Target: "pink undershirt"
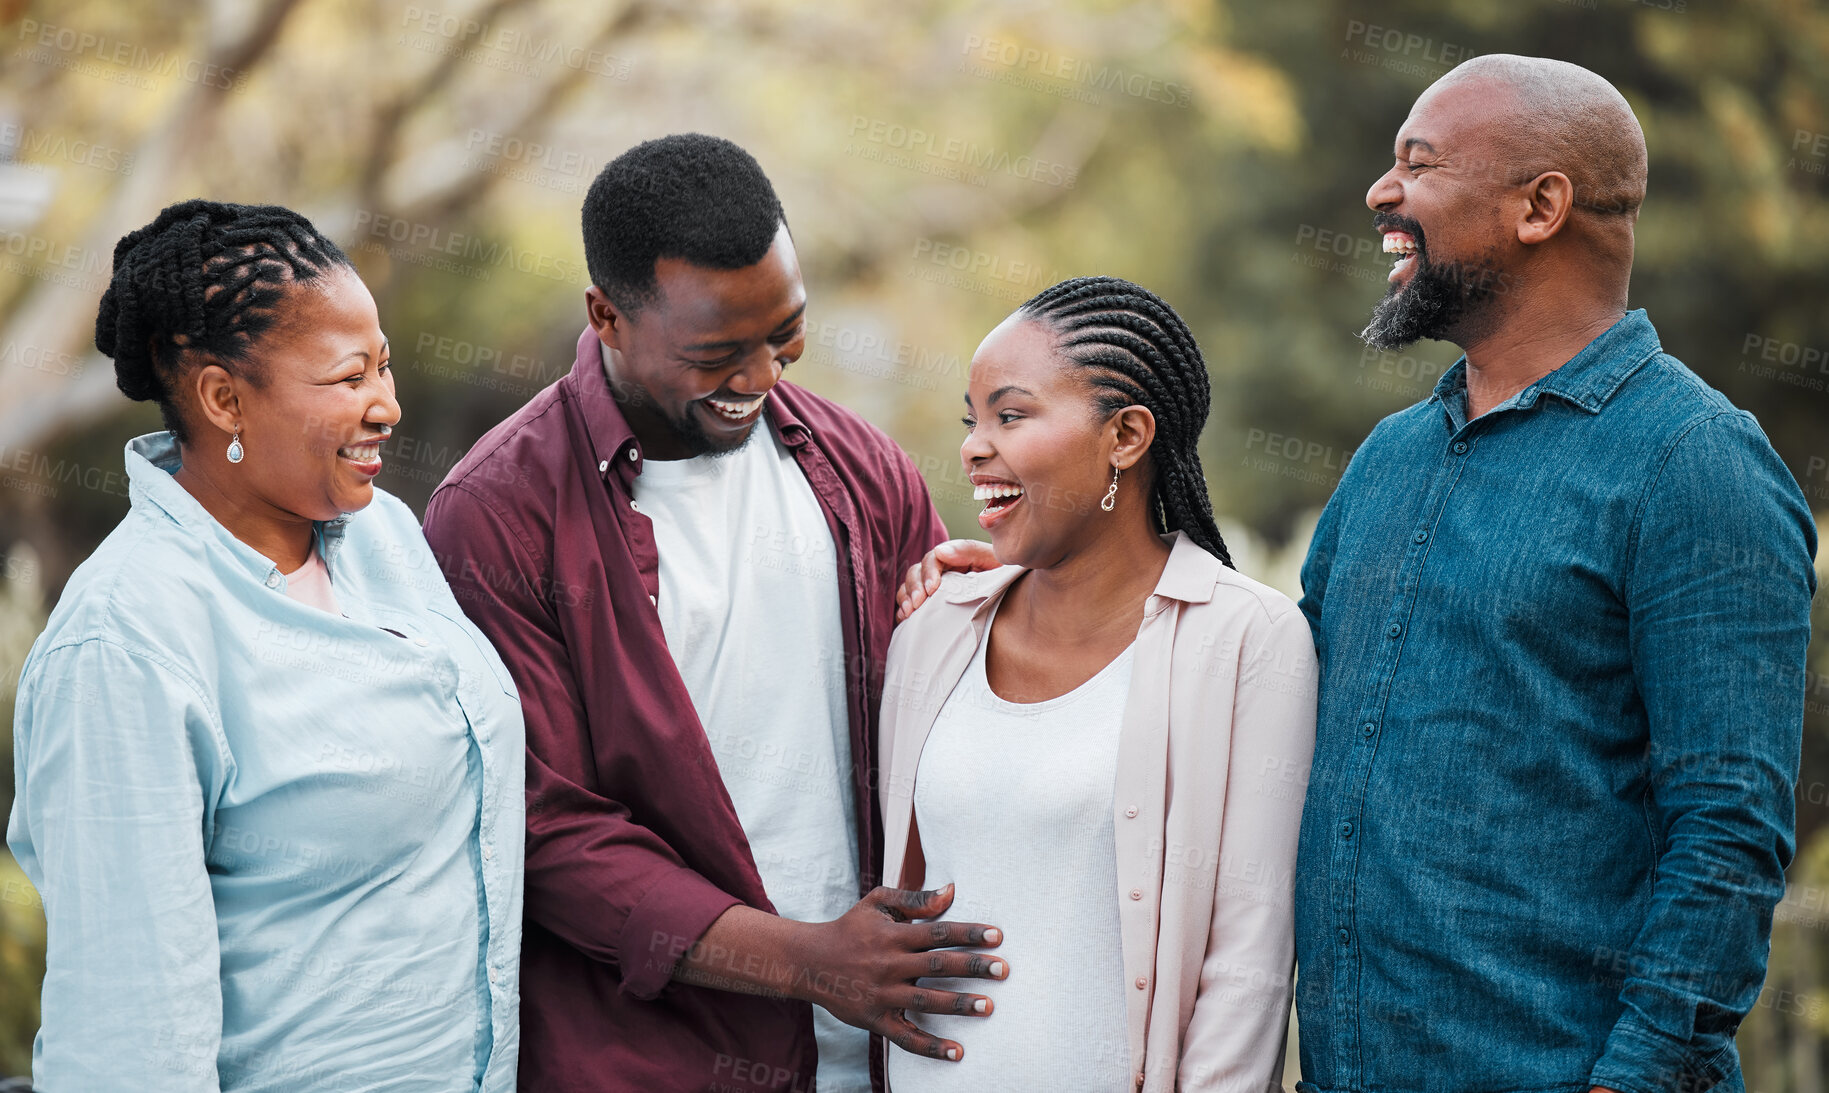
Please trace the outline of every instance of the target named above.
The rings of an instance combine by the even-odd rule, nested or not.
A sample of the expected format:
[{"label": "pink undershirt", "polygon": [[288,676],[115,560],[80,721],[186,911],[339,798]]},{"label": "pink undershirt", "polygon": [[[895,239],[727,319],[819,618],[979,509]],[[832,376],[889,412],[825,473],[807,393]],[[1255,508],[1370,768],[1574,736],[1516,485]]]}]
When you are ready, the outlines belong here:
[{"label": "pink undershirt", "polygon": [[335,598],[327,569],[314,543],[307,560],[301,568],[286,575],[286,595],[298,601],[334,614],[341,614]]}]

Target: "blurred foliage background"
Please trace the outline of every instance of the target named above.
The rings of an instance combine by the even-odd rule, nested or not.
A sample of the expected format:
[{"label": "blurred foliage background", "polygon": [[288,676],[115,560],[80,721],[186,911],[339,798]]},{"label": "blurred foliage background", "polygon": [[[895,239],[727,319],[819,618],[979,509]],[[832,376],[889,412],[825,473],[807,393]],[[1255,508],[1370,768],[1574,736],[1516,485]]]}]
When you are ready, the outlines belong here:
[{"label": "blurred foliage background", "polygon": [[[1214,379],[1214,411],[1202,441],[1210,489],[1242,569],[1292,592],[1310,527],[1355,446],[1380,417],[1424,397],[1457,351],[1431,342],[1401,354],[1366,353],[1355,337],[1387,272],[1363,200],[1415,95],[1461,59],[1493,51],[1548,55],[1587,65],[1613,81],[1633,104],[1650,141],[1652,183],[1640,227],[1633,305],[1648,308],[1668,349],[1758,417],[1819,513],[1829,509],[1829,11],[1814,0],[1459,0],[1251,4],[1236,0],[916,0],[795,4],[753,0],[430,0],[0,1],[0,729],[9,725],[20,663],[70,571],[127,511],[121,444],[158,426],[155,410],[122,399],[89,340],[114,241],[170,202],[194,195],[295,206],[344,244],[379,301],[405,410],[382,483],[417,508],[473,439],[570,367],[586,281],[576,223],[582,195],[602,163],[637,141],[683,129],[720,133],[754,151],[781,192],[810,289],[810,347],[789,377],[860,410],[913,453],[955,533],[977,534],[958,461],[956,421],[965,365],[981,336],[1020,301],[1061,277],[1100,272],[1136,279],[1176,305],[1202,342]],[[1750,1090],[1822,1091],[1829,1012],[1829,653],[1813,643],[1792,889],[1778,914],[1768,985],[1739,1036]],[[37,896],[0,851],[0,1075],[28,1071],[44,936]]]}]

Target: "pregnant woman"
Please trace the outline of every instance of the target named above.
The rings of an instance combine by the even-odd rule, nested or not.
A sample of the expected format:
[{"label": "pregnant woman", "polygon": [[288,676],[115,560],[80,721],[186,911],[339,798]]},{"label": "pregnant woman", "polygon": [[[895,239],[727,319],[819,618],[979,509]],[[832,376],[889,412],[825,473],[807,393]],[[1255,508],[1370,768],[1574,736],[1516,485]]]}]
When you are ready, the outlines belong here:
[{"label": "pregnant woman", "polygon": [[15,719],[17,795],[7,841],[45,904],[48,950],[33,1083],[56,1093],[143,1091],[513,1091],[517,1065],[524,744],[520,707],[505,665],[457,606],[408,507],[374,486],[382,444],[401,415],[374,301],[343,254],[302,217],[283,208],[193,200],[172,206],[118,243],[95,334],[130,399],[157,401],[167,428],[126,445],[130,512],[73,575],[21,671]]},{"label": "pregnant woman", "polygon": [[882,725],[885,882],[905,887],[957,886],[949,915],[1002,924],[1008,980],[973,984],[995,1007],[989,1018],[919,1015],[916,1023],[968,1046],[958,1063],[893,1052],[886,1062],[893,1093],[1010,1089],[1079,1091],[1279,1088],[1293,966],[1292,870],[1315,719],[1315,657],[1308,625],[1289,598],[1234,571],[1213,518],[1195,446],[1209,407],[1209,382],[1200,353],[1181,319],[1159,298],[1130,282],[1104,277],[1067,280],[1033,298],[986,337],[971,361],[962,455],[1000,569],[952,574],[897,631],[889,653]]}]

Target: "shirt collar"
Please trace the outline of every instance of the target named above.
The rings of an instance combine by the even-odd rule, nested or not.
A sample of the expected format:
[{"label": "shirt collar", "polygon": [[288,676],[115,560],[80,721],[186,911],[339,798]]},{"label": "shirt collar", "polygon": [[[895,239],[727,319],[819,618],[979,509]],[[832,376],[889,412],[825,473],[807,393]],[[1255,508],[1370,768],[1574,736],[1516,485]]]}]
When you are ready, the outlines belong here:
[{"label": "shirt collar", "polygon": [[[1530,408],[1540,395],[1553,394],[1592,414],[1596,414],[1629,377],[1662,348],[1657,333],[1642,308],[1628,312],[1563,365],[1534,382],[1514,396],[1517,408]],[[1462,356],[1445,372],[1436,385],[1429,401],[1445,403],[1465,386],[1466,357]]]},{"label": "shirt collar", "polygon": [[628,462],[638,474],[641,464],[640,446],[611,392],[604,347],[593,329],[587,324],[579,337],[574,367],[571,374],[574,392],[593,447],[601,462],[599,469],[606,472],[613,463]]},{"label": "shirt collar", "polygon": [[[1151,597],[1193,603],[1209,602],[1212,598],[1218,571],[1224,567],[1219,559],[1194,542],[1183,530],[1161,536],[1171,547],[1171,553]],[[1024,570],[1020,566],[1010,565],[993,570],[960,574],[953,582],[954,587],[943,597],[949,602],[959,604],[978,604],[976,614],[989,611],[1008,587]],[[1153,613],[1159,606],[1148,606],[1145,613]]]},{"label": "shirt collar", "polygon": [[[138,436],[127,443],[124,454],[131,506],[154,509],[191,533],[215,540],[256,580],[283,593],[286,582],[284,575],[273,561],[235,537],[200,504],[173,476],[181,466],[181,452],[172,432],[164,431]],[[344,538],[351,515],[345,514],[333,520],[317,523],[318,547],[326,567],[334,574],[335,558]]]}]

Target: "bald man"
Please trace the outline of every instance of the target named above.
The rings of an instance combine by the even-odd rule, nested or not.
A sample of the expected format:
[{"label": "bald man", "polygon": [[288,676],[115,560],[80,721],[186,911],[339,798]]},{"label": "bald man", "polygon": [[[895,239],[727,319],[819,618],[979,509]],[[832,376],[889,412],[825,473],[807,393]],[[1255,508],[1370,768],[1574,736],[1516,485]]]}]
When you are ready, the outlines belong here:
[{"label": "bald man", "polygon": [[1760,993],[1772,919],[1791,854],[1816,532],[1800,490],[1755,421],[1664,351],[1643,310],[1627,311],[1634,227],[1646,184],[1645,140],[1628,104],[1605,79],[1574,65],[1531,57],[1479,56],[1425,90],[1396,135],[1393,164],[1366,195],[1396,266],[1362,338],[1382,349],[1432,337],[1465,350],[1426,400],[1382,420],[1357,451],[1322,516],[1301,576],[1322,670],[1317,746],[1302,826],[1297,877],[1298,1010],[1304,1093],[1557,1093],[1743,1090],[1733,1033]]}]

